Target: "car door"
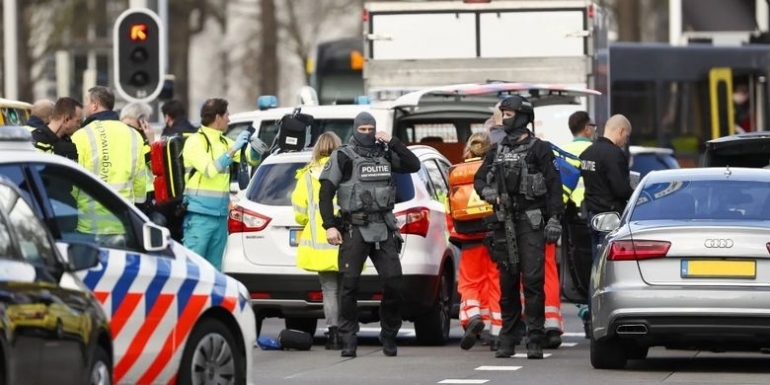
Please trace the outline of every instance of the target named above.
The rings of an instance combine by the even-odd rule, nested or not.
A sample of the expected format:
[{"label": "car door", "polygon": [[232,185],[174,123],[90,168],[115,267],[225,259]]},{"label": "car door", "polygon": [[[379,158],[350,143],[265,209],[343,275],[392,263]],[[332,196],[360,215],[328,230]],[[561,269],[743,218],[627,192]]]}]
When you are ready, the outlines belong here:
[{"label": "car door", "polygon": [[[44,338],[39,352],[37,373],[39,383],[79,384],[88,365],[88,349],[91,332],[90,315],[84,312],[82,304],[87,301],[88,293],[75,290],[65,289],[58,285],[63,272],[63,267],[56,254],[55,245],[51,240],[46,229],[38,219],[33,209],[22,196],[6,184],[0,183],[0,195],[7,198],[3,200],[3,208],[6,213],[12,236],[15,240],[21,259],[34,268],[36,278],[31,296],[34,300],[35,325]],[[57,366],[68,370],[54,370]]]},{"label": "car door", "polygon": [[[426,158],[422,160],[422,164],[425,169],[434,193],[429,206],[431,212],[430,223],[440,224],[436,226],[432,225],[430,231],[432,232],[429,236],[435,240],[435,245],[446,245],[449,236],[446,221],[446,210],[445,203],[448,196],[448,185],[445,177],[435,158]],[[445,252],[442,248],[441,253]]]},{"label": "car door", "polygon": [[[200,295],[200,290],[207,290],[199,282],[205,276],[198,264],[183,252],[176,253],[170,248],[155,252],[145,252],[141,234],[145,221],[117,194],[85,171],[60,164],[36,164],[31,167],[32,175],[42,190],[43,211],[52,224],[52,232],[56,240],[90,242],[98,244],[102,251],[99,265],[77,274],[97,297],[109,318],[113,338],[115,383],[152,382],[170,362],[210,298],[213,305],[219,305],[222,299],[214,295]],[[112,223],[120,223],[120,234],[101,235],[85,233],[79,223],[82,219],[72,196],[84,196],[106,212],[107,219]],[[210,291],[213,277],[208,277]]]}]

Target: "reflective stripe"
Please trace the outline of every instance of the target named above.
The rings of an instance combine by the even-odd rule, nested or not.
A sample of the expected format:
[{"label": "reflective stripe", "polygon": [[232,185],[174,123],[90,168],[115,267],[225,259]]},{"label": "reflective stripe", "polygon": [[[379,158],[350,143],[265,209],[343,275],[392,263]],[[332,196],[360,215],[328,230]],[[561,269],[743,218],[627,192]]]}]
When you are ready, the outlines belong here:
[{"label": "reflective stripe", "polygon": [[310,247],[314,249],[315,250],[337,250],[339,246],[329,244],[327,243],[322,243],[318,244],[317,242],[308,240],[306,239],[301,239],[299,243],[299,245]]},{"label": "reflective stripe", "polygon": [[[205,173],[207,177],[211,178],[217,174],[218,174],[222,173],[225,169],[218,161],[214,160],[213,160],[207,165],[206,166],[205,170],[206,172]],[[213,166],[216,171],[216,173],[214,174],[209,172],[211,166]]]},{"label": "reflective stripe", "polygon": [[480,311],[482,315],[490,315],[490,313],[489,309],[481,309]]},{"label": "reflective stripe", "polygon": [[480,305],[480,301],[471,299],[469,300],[463,301],[464,305],[462,306],[467,307],[479,307]]},{"label": "reflective stripe", "polygon": [[317,249],[316,240],[316,227],[314,222],[315,220],[315,204],[313,204],[314,200],[312,177],[310,172],[306,172],[305,177],[307,193],[307,202],[310,202],[308,209],[308,216],[312,222],[310,226],[311,242],[313,249]]},{"label": "reflective stripe", "polygon": [[307,215],[307,208],[300,206],[301,205],[292,204],[293,210],[301,214],[306,215]]},{"label": "reflective stripe", "polygon": [[490,329],[490,334],[493,336],[499,336],[502,326],[493,324]]},{"label": "reflective stripe", "polygon": [[468,318],[479,317],[480,317],[480,313],[478,308],[477,307],[473,307],[465,310],[465,311],[467,314]]},{"label": "reflective stripe", "polygon": [[558,320],[546,318],[544,325],[545,329],[557,329],[561,331],[562,330],[562,326],[561,324]]},{"label": "reflective stripe", "polygon": [[502,317],[501,312],[492,312],[492,319],[495,320],[502,320]]},{"label": "reflective stripe", "polygon": [[545,306],[545,313],[555,313],[561,316],[560,308],[559,307],[551,306]]},{"label": "reflective stripe", "polygon": [[138,177],[138,170],[136,166],[137,165],[139,148],[139,133],[135,130],[131,130],[132,135],[131,150],[131,159],[130,168],[133,172],[130,173],[129,180],[125,183],[129,191],[130,201],[138,203],[143,203],[145,197],[142,197],[142,202],[140,202],[134,189],[133,186],[134,179]]},{"label": "reflective stripe", "polygon": [[229,192],[218,191],[201,189],[193,189],[186,191],[186,195],[195,196],[207,197],[220,198],[227,197],[229,196]]}]

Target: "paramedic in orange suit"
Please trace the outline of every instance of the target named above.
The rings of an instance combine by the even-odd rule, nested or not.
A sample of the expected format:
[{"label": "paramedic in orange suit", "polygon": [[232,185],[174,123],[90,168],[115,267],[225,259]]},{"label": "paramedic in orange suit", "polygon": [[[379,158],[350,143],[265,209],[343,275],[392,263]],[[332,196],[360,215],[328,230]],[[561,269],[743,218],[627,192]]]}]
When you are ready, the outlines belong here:
[{"label": "paramedic in orange suit", "polygon": [[[451,193],[447,203],[450,228],[450,240],[462,248],[458,271],[458,290],[461,296],[460,323],[466,330],[461,342],[461,349],[468,350],[473,347],[480,333],[485,329],[489,330],[491,337],[489,342],[490,350],[495,351],[499,344],[497,337],[502,326],[500,303],[499,271],[496,264],[491,260],[488,250],[483,241],[487,231],[470,232],[466,231],[459,232],[453,223],[463,218],[457,213],[458,203],[451,199],[455,196]],[[473,162],[481,164],[481,160],[490,147],[489,135],[485,132],[472,134],[464,152],[465,164],[455,165],[450,170],[450,191],[460,191],[459,198],[468,202],[473,199],[473,195],[462,195],[463,186],[467,185],[469,193],[475,195],[472,185],[476,167],[469,174],[467,183],[460,183],[452,176],[457,175],[452,172]],[[476,197],[482,206],[488,206],[484,201]],[[471,205],[460,205],[462,209],[474,207]]]}]

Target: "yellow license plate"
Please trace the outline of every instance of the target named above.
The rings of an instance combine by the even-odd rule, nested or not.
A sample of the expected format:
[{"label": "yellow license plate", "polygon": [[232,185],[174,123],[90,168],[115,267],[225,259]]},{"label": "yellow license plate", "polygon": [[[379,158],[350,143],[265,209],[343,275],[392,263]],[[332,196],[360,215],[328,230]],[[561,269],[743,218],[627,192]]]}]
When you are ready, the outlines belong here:
[{"label": "yellow license plate", "polygon": [[756,261],[752,260],[681,260],[681,278],[725,278],[752,279],[756,279]]}]

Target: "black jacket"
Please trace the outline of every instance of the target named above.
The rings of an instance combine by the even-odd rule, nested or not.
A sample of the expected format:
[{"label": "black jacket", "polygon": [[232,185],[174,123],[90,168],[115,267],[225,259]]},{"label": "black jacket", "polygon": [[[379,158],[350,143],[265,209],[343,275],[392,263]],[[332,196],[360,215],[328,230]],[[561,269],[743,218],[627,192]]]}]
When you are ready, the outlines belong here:
[{"label": "black jacket", "polygon": [[[392,172],[397,173],[413,173],[419,171],[421,166],[419,158],[411,151],[398,139],[394,137],[388,144],[389,149],[397,156],[398,161],[391,162],[392,166]],[[333,200],[337,190],[337,186],[329,180],[321,180],[319,195],[319,208],[323,222],[323,227],[327,229],[338,226],[334,213]],[[349,157],[341,151],[335,151],[337,158],[337,163],[342,173],[342,181],[349,180],[352,175],[352,163]]]},{"label": "black jacket", "polygon": [[584,150],[580,156],[581,162],[581,175],[584,181],[585,191],[585,196],[584,200],[587,210],[592,213],[597,213],[611,211],[622,212],[633,192],[630,182],[630,174],[628,158],[622,149],[606,138],[600,137],[596,142]]},{"label": "black jacket", "polygon": [[[562,217],[564,210],[564,204],[562,200],[562,186],[561,177],[552,148],[544,141],[534,138],[526,139],[514,145],[507,135],[500,143],[501,146],[516,146],[524,144],[529,140],[535,140],[524,159],[530,167],[535,167],[529,171],[542,173],[545,180],[547,192],[543,199],[532,201],[526,200],[522,197],[518,201],[520,205],[517,211],[521,212],[537,208],[545,208],[547,217]],[[497,146],[492,146],[484,158],[482,164],[477,171],[474,178],[474,189],[480,195],[484,187],[497,187],[487,185],[486,175],[493,171],[492,166],[497,156]]]},{"label": "black jacket", "polygon": [[198,128],[194,127],[187,119],[181,118],[175,120],[171,126],[165,127],[162,133],[162,136],[167,136],[182,135],[186,133],[193,133],[197,132]]},{"label": "black jacket", "polygon": [[70,159],[77,162],[78,160],[78,155],[76,146],[67,135],[61,138],[56,135],[47,125],[36,129],[31,133],[33,145],[39,150],[44,152],[51,153]]}]

